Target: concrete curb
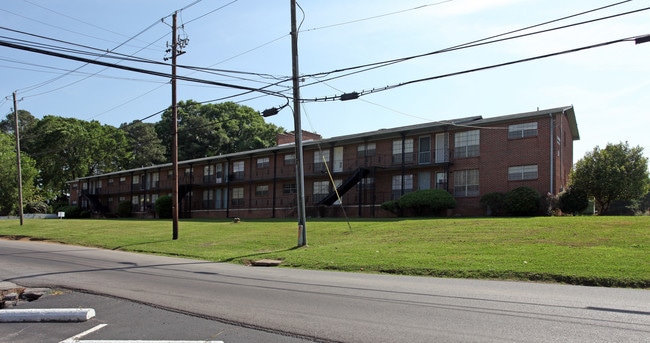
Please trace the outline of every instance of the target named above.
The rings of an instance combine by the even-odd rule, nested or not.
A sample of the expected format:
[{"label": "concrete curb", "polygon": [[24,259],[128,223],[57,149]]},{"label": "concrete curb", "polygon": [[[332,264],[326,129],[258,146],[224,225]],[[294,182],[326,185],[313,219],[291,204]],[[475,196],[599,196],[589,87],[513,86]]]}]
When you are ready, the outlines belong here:
[{"label": "concrete curb", "polygon": [[94,309],[80,309],[6,309],[0,310],[0,323],[17,322],[82,322],[95,317],[95,313]]}]

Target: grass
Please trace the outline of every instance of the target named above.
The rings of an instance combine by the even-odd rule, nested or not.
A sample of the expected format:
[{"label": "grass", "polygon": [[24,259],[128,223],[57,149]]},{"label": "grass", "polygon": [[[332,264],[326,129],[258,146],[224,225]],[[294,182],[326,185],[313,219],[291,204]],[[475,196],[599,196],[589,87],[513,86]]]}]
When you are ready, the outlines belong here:
[{"label": "grass", "polygon": [[297,222],[292,220],[245,220],[239,223],[223,220],[180,220],[178,240],[173,241],[171,220],[73,220],[69,219],[27,220],[20,226],[18,220],[0,220],[0,237],[12,239],[26,238],[110,249],[184,257],[224,262],[242,263],[261,258],[280,259],[283,267],[430,276],[543,281],[598,286],[650,288],[650,217],[599,217],[480,218],[396,219],[353,219],[348,227],[347,221],[320,219],[307,221],[307,247],[297,248]]}]

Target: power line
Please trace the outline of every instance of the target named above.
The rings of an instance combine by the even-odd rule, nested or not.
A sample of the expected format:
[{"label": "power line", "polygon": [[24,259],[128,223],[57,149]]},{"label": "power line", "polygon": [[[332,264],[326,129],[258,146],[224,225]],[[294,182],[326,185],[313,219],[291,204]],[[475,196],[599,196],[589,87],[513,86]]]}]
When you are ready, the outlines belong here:
[{"label": "power line", "polygon": [[[476,68],[424,78],[412,80],[393,85],[372,89],[354,93],[359,97],[401,87],[412,84],[465,74],[512,65],[565,54],[577,52],[610,45],[623,42],[629,42],[634,41],[642,37],[646,37],[650,35],[639,35],[605,42],[571,49],[517,60]],[[312,102],[341,100],[341,98],[346,94],[329,97],[319,98],[311,100],[302,99],[303,101]]]}]

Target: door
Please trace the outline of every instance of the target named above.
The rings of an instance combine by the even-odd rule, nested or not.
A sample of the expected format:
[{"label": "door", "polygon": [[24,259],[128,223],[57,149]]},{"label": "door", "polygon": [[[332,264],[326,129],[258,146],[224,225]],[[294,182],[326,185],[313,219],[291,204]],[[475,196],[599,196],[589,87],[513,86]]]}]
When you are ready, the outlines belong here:
[{"label": "door", "polygon": [[440,133],[436,135],[435,159],[435,163],[443,163],[449,161],[449,133]]},{"label": "door", "polygon": [[333,172],[342,172],[343,170],[343,148],[342,146],[340,147],[336,147],[334,148],[333,167]]}]

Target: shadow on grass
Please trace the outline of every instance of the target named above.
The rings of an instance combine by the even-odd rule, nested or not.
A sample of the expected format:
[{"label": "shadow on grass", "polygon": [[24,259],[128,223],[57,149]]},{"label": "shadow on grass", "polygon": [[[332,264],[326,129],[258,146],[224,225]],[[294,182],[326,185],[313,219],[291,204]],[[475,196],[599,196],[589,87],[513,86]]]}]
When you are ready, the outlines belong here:
[{"label": "shadow on grass", "polygon": [[137,243],[129,244],[116,247],[111,249],[112,250],[114,251],[124,249],[122,248],[138,246],[147,244],[160,243],[166,242],[169,240],[159,240],[157,241],[141,242]]},{"label": "shadow on grass", "polygon": [[301,248],[303,247],[296,246],[291,248],[264,252],[257,253],[245,255],[222,259],[221,262],[225,262],[230,263],[239,260],[245,261],[246,260],[252,260],[256,257],[269,254],[276,253],[286,252],[296,250]]}]

